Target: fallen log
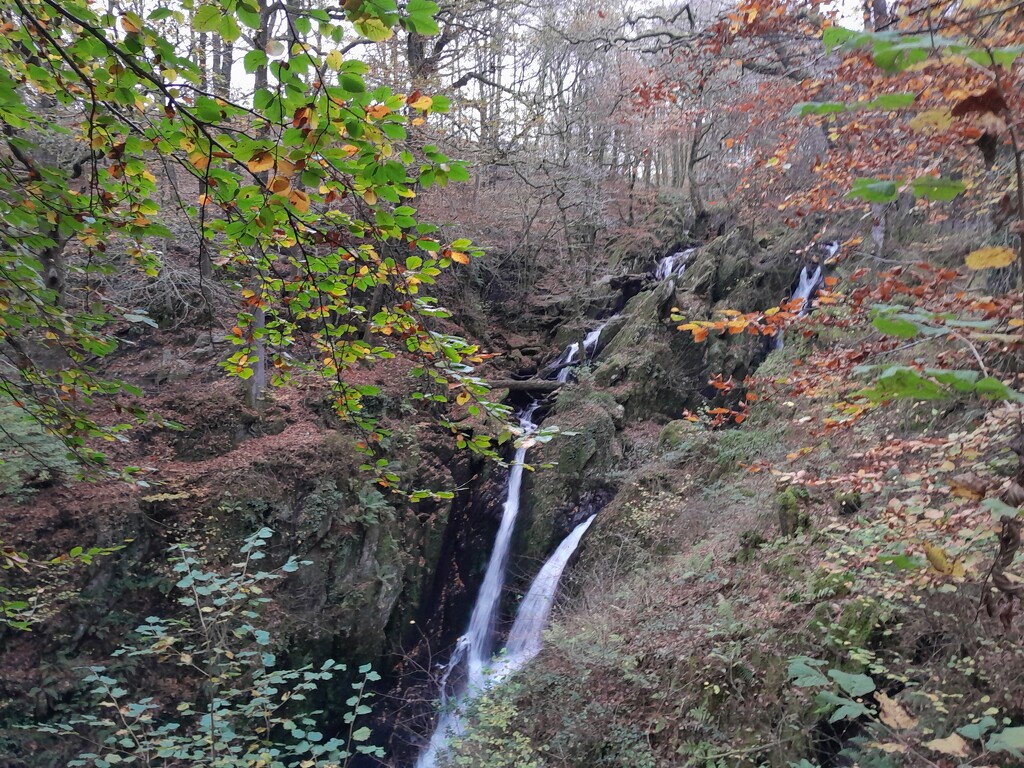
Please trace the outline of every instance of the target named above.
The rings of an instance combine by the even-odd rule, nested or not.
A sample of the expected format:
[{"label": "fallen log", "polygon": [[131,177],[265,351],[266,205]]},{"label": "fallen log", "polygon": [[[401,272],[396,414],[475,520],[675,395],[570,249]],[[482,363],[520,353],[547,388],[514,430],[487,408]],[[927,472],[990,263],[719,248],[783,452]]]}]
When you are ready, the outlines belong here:
[{"label": "fallen log", "polygon": [[507,389],[511,391],[527,391],[550,392],[555,391],[561,387],[562,383],[557,381],[537,378],[521,380],[506,379],[504,380],[494,380],[486,382],[491,389]]}]

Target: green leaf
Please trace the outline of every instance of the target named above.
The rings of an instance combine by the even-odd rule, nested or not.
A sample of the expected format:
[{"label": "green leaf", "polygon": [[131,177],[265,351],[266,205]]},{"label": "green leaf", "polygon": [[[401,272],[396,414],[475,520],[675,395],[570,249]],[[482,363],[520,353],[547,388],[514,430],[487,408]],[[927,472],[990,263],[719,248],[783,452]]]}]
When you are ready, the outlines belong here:
[{"label": "green leaf", "polygon": [[828,676],[837,682],[840,686],[848,695],[856,697],[863,696],[875,690],[875,684],[873,680],[866,675],[860,674],[852,674],[844,672],[840,670],[833,669],[828,671]]},{"label": "green leaf", "polygon": [[825,115],[846,112],[848,108],[847,104],[840,102],[802,102],[794,106],[790,112],[790,116],[803,117],[809,115]]},{"label": "green leaf", "polygon": [[902,109],[913,105],[916,97],[914,93],[906,92],[902,93],[884,94],[877,97],[873,100],[863,105],[864,108],[874,108],[888,110]]},{"label": "green leaf", "polygon": [[1019,516],[1020,512],[1018,509],[1013,507],[997,498],[990,498],[983,501],[982,505],[991,511],[993,516],[997,521],[1006,518],[1015,518]]},{"label": "green leaf", "polygon": [[341,74],[339,77],[339,85],[345,90],[352,93],[362,93],[366,91],[366,87],[362,78],[357,75],[351,74]]},{"label": "green leaf", "polygon": [[790,658],[788,670],[788,676],[797,687],[823,686],[828,684],[828,680],[825,676],[817,667],[825,665],[825,661],[802,656]]},{"label": "green leaf", "polygon": [[1019,758],[1024,756],[1024,726],[1006,728],[1000,732],[993,734],[988,740],[985,745],[988,750],[996,752],[1008,752]]},{"label": "green leaf", "polygon": [[223,39],[229,42],[233,42],[239,39],[241,31],[235,17],[231,15],[225,15],[222,19],[219,26],[219,31]]},{"label": "green leaf", "polygon": [[872,714],[871,710],[861,703],[845,697],[840,696],[830,691],[822,691],[814,698],[825,710],[835,708],[828,721],[834,723],[844,719],[855,719]]},{"label": "green leaf", "polygon": [[966,186],[962,181],[939,177],[923,176],[912,181],[912,187],[915,195],[933,200],[948,201],[953,199],[966,190]]},{"label": "green leaf", "polygon": [[222,16],[221,10],[216,5],[203,5],[198,8],[194,16],[192,26],[198,32],[211,32],[218,31],[220,27]]},{"label": "green leaf", "polygon": [[352,733],[352,740],[359,742],[365,741],[370,738],[371,734],[371,730],[367,727],[364,726],[356,730]]},{"label": "green leaf", "polygon": [[973,740],[979,740],[990,730],[997,724],[995,719],[990,716],[985,716],[976,723],[967,724],[956,731],[965,738]]},{"label": "green leaf", "polygon": [[918,326],[910,321],[896,317],[879,316],[874,318],[873,325],[884,334],[905,339],[909,339],[915,337],[918,333]]},{"label": "green leaf", "polygon": [[869,178],[859,178],[854,181],[847,197],[853,199],[859,198],[872,203],[889,203],[897,199],[898,195],[897,185],[894,181],[880,180]]}]

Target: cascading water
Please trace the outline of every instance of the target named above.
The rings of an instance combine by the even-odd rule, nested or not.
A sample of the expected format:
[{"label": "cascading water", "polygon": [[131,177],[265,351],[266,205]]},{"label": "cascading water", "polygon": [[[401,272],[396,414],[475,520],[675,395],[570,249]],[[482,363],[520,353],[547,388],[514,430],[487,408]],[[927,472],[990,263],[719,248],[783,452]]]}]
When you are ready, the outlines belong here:
[{"label": "cascading water", "polygon": [[821,266],[818,265],[812,275],[808,271],[807,266],[802,267],[798,285],[792,296],[792,301],[801,300],[800,308],[798,312],[798,316],[802,317],[807,315],[810,309],[810,303],[809,298],[819,283],[821,278]]},{"label": "cascading water", "polygon": [[690,257],[696,249],[690,248],[669,255],[661,259],[656,266],[655,275],[656,280],[661,281],[673,276],[681,276],[684,272]]},{"label": "cascading water", "polygon": [[[811,274],[806,265],[801,268],[798,284],[791,297],[791,301],[801,301],[797,314],[799,318],[806,316],[810,310],[810,299],[812,294],[816,289],[821,279],[822,268],[819,264]],[[782,349],[784,345],[784,339],[781,329],[776,335],[772,344],[772,349]]]},{"label": "cascading water", "polygon": [[533,581],[527,594],[520,605],[506,644],[506,655],[501,660],[495,673],[495,678],[502,679],[523,666],[539,653],[542,647],[542,635],[550,615],[559,583],[564,569],[575,552],[583,536],[596,518],[596,513],[578,525],[562,542],[546,562]]},{"label": "cascading water", "polygon": [[498,684],[521,668],[539,653],[542,647],[542,636],[552,609],[560,580],[566,566],[578,547],[583,536],[597,517],[593,514],[580,524],[562,541],[537,574],[519,608],[507,641],[505,655],[491,661],[493,666],[484,675],[482,668],[479,682],[469,685],[450,708],[445,690],[450,671],[461,663],[463,655],[471,648],[468,633],[462,637],[441,679],[441,698],[442,712],[428,746],[417,760],[416,768],[433,768],[439,755],[445,751],[449,738],[463,734],[463,725],[459,705],[467,702],[491,686]]},{"label": "cascading water", "polygon": [[[474,605],[467,632],[463,635],[441,678],[440,702],[445,710],[440,717],[427,747],[420,755],[416,763],[416,768],[432,768],[435,764],[438,753],[444,750],[449,736],[462,732],[456,704],[454,708],[448,707],[447,683],[452,671],[466,658],[467,678],[457,698],[472,697],[484,687],[485,679],[484,670],[491,657],[493,629],[502,589],[515,522],[518,515],[525,457],[527,447],[525,441],[516,451],[509,475],[507,492],[499,528],[481,587]],[[534,402],[520,415],[519,424],[527,434],[537,428],[531,419],[539,403]]]},{"label": "cascading water", "polygon": [[[571,373],[573,365],[579,362],[579,342],[572,342],[555,363],[560,367],[555,381],[566,383]],[[600,339],[600,335],[607,323],[606,321],[585,335],[583,342],[584,358],[590,358]]]},{"label": "cascading water", "polygon": [[[492,652],[491,645],[495,618],[499,604],[514,526],[519,511],[525,454],[527,449],[525,441],[516,451],[509,476],[507,493],[499,529],[481,588],[474,606],[467,632],[468,642],[467,660],[468,670],[467,689],[473,689],[483,683],[483,667],[490,659]],[[526,433],[532,432],[537,426],[530,420],[539,403],[533,402],[520,417],[520,425]]]}]

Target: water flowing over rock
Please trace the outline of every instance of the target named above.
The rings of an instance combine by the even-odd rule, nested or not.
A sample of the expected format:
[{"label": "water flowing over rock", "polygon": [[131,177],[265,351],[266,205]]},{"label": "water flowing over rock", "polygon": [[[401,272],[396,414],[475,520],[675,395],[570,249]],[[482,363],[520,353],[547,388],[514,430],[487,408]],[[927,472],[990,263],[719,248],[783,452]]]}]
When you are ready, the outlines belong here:
[{"label": "water flowing over rock", "polygon": [[681,276],[684,272],[691,256],[695,252],[696,248],[689,248],[669,255],[661,259],[658,263],[655,270],[655,280],[662,281],[674,276]]},{"label": "water flowing over rock", "polygon": [[[572,342],[554,364],[559,368],[556,380],[561,383],[568,382],[573,366],[581,362],[579,352],[579,342]],[[607,324],[606,320],[586,335],[583,341],[583,359],[589,359],[597,347],[602,331]]]},{"label": "water flowing over rock", "polygon": [[[468,642],[467,662],[468,666],[467,686],[471,689],[482,683],[484,664],[490,660],[494,622],[500,599],[513,531],[519,510],[526,447],[525,443],[517,449],[509,476],[507,497],[504,504],[501,522],[482,585],[473,610],[467,632]],[[533,403],[520,417],[520,426],[528,433],[537,427],[531,420],[538,403]]]},{"label": "water flowing over rock", "polygon": [[498,671],[504,676],[520,668],[540,652],[542,645],[542,634],[547,625],[563,571],[577,548],[582,538],[597,516],[592,514],[566,537],[540,570],[520,606],[506,644],[506,656]]}]

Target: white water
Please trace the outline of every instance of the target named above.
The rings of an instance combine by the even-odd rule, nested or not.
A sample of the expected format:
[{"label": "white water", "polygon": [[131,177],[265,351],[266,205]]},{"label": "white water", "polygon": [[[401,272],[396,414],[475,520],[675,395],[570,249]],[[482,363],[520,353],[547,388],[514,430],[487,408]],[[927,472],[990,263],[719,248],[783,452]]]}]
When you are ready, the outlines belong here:
[{"label": "white water", "polygon": [[666,279],[671,276],[681,276],[684,272],[691,255],[697,249],[692,248],[674,253],[661,259],[658,263],[655,272],[655,279],[661,281]]},{"label": "white water", "polygon": [[505,654],[491,661],[491,666],[485,670],[481,668],[480,678],[475,684],[470,683],[449,707],[445,689],[450,672],[460,664],[465,653],[471,646],[468,633],[461,638],[441,678],[441,699],[442,711],[427,748],[420,754],[415,768],[434,768],[439,755],[443,754],[450,739],[464,733],[461,711],[465,704],[491,687],[500,683],[535,657],[541,651],[543,632],[547,625],[562,574],[584,535],[596,517],[596,513],[580,524],[563,540],[538,573],[519,608],[507,641]]},{"label": "white water", "polygon": [[[556,377],[557,382],[566,383],[571,373],[572,366],[578,362],[579,352],[579,342],[572,342],[559,358],[556,364],[561,366]],[[583,339],[584,358],[588,358],[596,348],[603,328],[607,325],[607,321],[590,331]]]},{"label": "white water", "polygon": [[[450,736],[462,733],[462,726],[458,711],[459,701],[476,695],[485,688],[485,664],[490,662],[494,622],[499,604],[514,526],[519,510],[526,447],[525,442],[515,453],[508,481],[508,488],[499,529],[483,581],[474,606],[467,631],[460,639],[440,681],[440,701],[443,710],[427,747],[417,759],[416,768],[433,768],[438,754],[444,750]],[[467,679],[453,706],[447,706],[449,701],[447,686],[450,675],[465,659],[467,666]],[[520,425],[527,434],[537,427],[531,420],[538,405],[535,401],[520,415]]]},{"label": "white water", "polygon": [[[798,318],[806,316],[810,310],[811,300],[811,295],[816,289],[821,279],[822,266],[818,265],[813,273],[809,273],[806,265],[801,268],[798,284],[791,297],[791,301],[801,300],[797,314]],[[784,347],[783,333],[781,329],[776,333],[771,347],[776,350]],[[838,243],[834,244],[838,251]]]},{"label": "white water", "polygon": [[[516,450],[509,476],[508,489],[499,529],[481,588],[474,606],[467,632],[468,642],[468,673],[467,688],[472,689],[483,683],[483,667],[490,659],[492,652],[491,644],[495,617],[499,604],[514,526],[519,510],[526,447],[525,443]],[[538,405],[535,401],[520,417],[520,425],[527,434],[537,428],[531,419]]]},{"label": "white water", "polygon": [[506,655],[501,661],[496,672],[502,678],[519,669],[539,653],[542,647],[542,635],[550,616],[558,586],[564,569],[577,548],[582,538],[597,515],[591,515],[568,535],[549,558],[535,578],[526,596],[520,605],[506,644]]},{"label": "white water", "polygon": [[801,304],[798,313],[800,317],[806,316],[810,309],[810,296],[817,286],[821,278],[821,266],[818,265],[812,275],[808,271],[807,266],[802,267],[798,285],[792,296],[792,301],[801,300]]}]

